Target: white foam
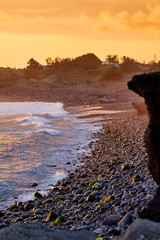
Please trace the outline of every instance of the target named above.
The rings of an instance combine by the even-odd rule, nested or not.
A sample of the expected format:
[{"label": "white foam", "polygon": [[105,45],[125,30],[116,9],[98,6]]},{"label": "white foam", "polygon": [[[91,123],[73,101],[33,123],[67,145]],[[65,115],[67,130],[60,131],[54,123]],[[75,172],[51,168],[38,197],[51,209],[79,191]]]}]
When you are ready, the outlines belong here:
[{"label": "white foam", "polygon": [[30,135],[28,134],[43,132],[48,134],[54,136],[60,135],[60,132],[53,129],[53,125],[54,119],[60,117],[64,117],[67,113],[63,108],[63,104],[61,103],[53,103],[33,102],[0,102],[0,116],[5,116],[9,115],[11,117],[9,117],[4,121],[7,122],[12,122],[10,121],[17,123],[17,127],[16,130],[12,131],[12,129],[9,129],[8,133],[16,134],[20,134]]},{"label": "white foam", "polygon": [[14,120],[22,125],[28,125],[32,124],[34,125],[41,126],[45,124],[46,123],[51,123],[51,121],[41,117],[37,117],[30,114],[24,117],[19,117],[14,119]]},{"label": "white foam", "polygon": [[19,115],[26,114],[32,114],[30,115],[37,114],[46,114],[50,116],[51,117],[59,117],[63,116],[68,113],[63,109],[63,104],[61,103],[52,103],[34,102],[0,102],[0,115],[16,115],[21,114]]},{"label": "white foam", "polygon": [[49,134],[49,135],[56,136],[60,136],[62,134],[60,132],[52,129],[45,129],[45,132]]},{"label": "white foam", "polygon": [[17,132],[13,131],[11,133],[11,131],[7,133],[11,134],[26,135],[32,134],[35,133],[41,133],[39,132],[43,133],[43,132],[48,134],[52,136],[60,136],[61,134],[60,132],[52,129],[46,128],[41,128],[37,129],[22,131],[15,131]]}]

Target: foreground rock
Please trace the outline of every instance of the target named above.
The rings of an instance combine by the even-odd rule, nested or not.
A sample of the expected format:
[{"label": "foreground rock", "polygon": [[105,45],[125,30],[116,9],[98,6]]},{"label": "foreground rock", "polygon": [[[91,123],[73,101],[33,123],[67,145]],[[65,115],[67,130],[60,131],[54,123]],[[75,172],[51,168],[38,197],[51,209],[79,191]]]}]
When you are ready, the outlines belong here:
[{"label": "foreground rock", "polygon": [[160,71],[151,73],[147,74],[144,74],[133,76],[132,80],[128,83],[128,88],[138,94],[145,99],[145,103],[146,103],[149,115],[149,124],[146,130],[144,139],[147,152],[149,156],[148,168],[157,184],[160,185],[160,96]]},{"label": "foreground rock", "polygon": [[53,231],[47,227],[39,223],[35,223],[27,224],[18,223],[6,228],[2,229],[0,232],[0,240],[29,240],[27,239],[34,240],[59,240],[79,240],[83,239],[84,240],[93,240],[95,239],[89,232],[85,231],[73,232],[69,233],[65,231]]},{"label": "foreground rock", "polygon": [[156,240],[160,239],[160,223],[156,223],[152,221],[144,219],[144,220],[137,218],[127,230],[123,236],[121,236],[119,240]]}]

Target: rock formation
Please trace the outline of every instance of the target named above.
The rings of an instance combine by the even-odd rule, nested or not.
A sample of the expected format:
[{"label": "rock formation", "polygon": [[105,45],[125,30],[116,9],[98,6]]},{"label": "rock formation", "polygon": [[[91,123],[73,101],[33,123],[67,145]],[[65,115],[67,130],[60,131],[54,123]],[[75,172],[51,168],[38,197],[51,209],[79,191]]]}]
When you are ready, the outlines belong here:
[{"label": "rock formation", "polygon": [[146,148],[149,158],[148,166],[149,170],[153,177],[153,178],[158,185],[160,185],[160,71],[156,71],[158,72],[154,72],[146,74],[137,75],[133,76],[132,80],[128,82],[128,88],[143,97],[147,106],[147,108],[149,116],[149,124],[147,128],[144,136],[144,140]]}]

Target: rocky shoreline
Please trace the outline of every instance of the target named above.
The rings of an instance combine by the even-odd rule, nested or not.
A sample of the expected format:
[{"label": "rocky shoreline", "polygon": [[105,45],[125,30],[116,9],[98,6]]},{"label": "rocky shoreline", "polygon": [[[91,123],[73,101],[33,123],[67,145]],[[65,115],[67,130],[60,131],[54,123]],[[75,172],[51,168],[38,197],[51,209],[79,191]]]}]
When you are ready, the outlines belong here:
[{"label": "rocky shoreline", "polygon": [[109,121],[105,124],[100,132],[95,135],[96,141],[91,141],[88,147],[91,149],[91,155],[87,156],[82,156],[81,162],[81,166],[78,168],[65,179],[53,186],[53,190],[49,190],[47,194],[43,196],[38,192],[35,193],[35,199],[24,203],[20,202],[16,202],[5,210],[0,212],[0,229],[6,227],[18,222],[27,223],[39,222],[50,227],[51,229],[72,231],[87,230],[94,233],[95,237],[103,237],[103,240],[112,239],[126,231],[131,222],[135,220],[138,216],[139,210],[151,199],[152,199],[157,187],[152,178],[148,170],[147,165],[148,157],[145,150],[143,140],[144,132],[148,123],[148,116],[140,116],[138,117],[126,118]]}]

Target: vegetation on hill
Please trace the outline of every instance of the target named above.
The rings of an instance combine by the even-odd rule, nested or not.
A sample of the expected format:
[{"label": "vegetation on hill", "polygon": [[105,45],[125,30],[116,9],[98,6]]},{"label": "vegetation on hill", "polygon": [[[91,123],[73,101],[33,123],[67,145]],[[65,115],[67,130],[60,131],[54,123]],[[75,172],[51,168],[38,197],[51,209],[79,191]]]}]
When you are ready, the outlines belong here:
[{"label": "vegetation on hill", "polygon": [[123,77],[123,73],[136,72],[140,70],[140,63],[139,63],[135,60],[129,57],[123,56],[119,61],[118,55],[107,55],[106,59],[105,59],[108,65],[101,73],[99,80],[104,83],[105,81],[112,80],[119,80]]},{"label": "vegetation on hill", "polygon": [[95,69],[99,67],[102,63],[102,62],[97,56],[92,53],[88,53],[88,54],[83,55],[74,59],[73,62],[74,66],[78,67],[76,68],[89,69]]},{"label": "vegetation on hill", "polygon": [[122,74],[119,68],[112,65],[110,66],[103,71],[102,72],[100,76],[99,81],[104,83],[105,81],[112,80],[120,80],[122,78]]},{"label": "vegetation on hill", "polygon": [[100,59],[94,54],[93,53],[89,53],[81,56],[74,58],[76,59],[68,58],[61,58],[57,57],[54,59],[53,59],[50,57],[46,59],[46,62],[49,69],[58,70],[56,69],[64,71],[72,68],[83,69],[94,69],[98,68],[101,64],[102,63]]},{"label": "vegetation on hill", "polygon": [[41,70],[42,69],[42,65],[37,61],[33,58],[31,58],[27,63],[27,69],[34,70],[32,69],[37,70]]},{"label": "vegetation on hill", "polygon": [[107,55],[103,63],[94,53],[88,53],[81,56],[74,58],[61,58],[57,57],[53,59],[54,58],[48,57],[46,60],[46,65],[43,65],[33,58],[29,59],[29,60],[25,69],[20,69],[0,68],[0,88],[7,87],[13,85],[16,80],[21,79],[30,80],[30,82],[38,82],[44,79],[50,79],[45,81],[45,82],[49,81],[49,84],[56,86],[60,86],[60,84],[76,84],[79,82],[86,82],[88,83],[98,81],[103,84],[110,80],[117,81],[121,80],[124,73],[135,72],[141,71],[146,72],[152,71],[160,69],[160,62],[147,64],[138,62],[134,59],[126,56],[119,58],[118,55]]},{"label": "vegetation on hill", "polygon": [[129,57],[123,56],[122,59],[122,63],[121,61],[120,68],[121,72],[126,72],[124,73],[131,72],[135,72],[139,70],[139,66],[140,64],[135,60]]},{"label": "vegetation on hill", "polygon": [[150,72],[160,70],[160,61],[157,63],[153,62],[149,67],[148,72]]},{"label": "vegetation on hill", "polygon": [[119,64],[119,60],[118,55],[107,55],[105,59],[110,65],[113,64]]},{"label": "vegetation on hill", "polygon": [[5,70],[5,68],[1,68],[0,71],[0,89],[6,87],[12,86],[15,82],[16,80],[25,78],[25,75],[23,70],[19,70],[6,68]]}]

